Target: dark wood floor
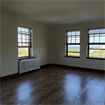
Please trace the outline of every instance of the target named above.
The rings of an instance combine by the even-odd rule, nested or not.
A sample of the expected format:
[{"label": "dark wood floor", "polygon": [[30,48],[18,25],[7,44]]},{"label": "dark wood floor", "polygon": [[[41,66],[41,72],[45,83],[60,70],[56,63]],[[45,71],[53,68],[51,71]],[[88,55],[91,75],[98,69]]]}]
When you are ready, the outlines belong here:
[{"label": "dark wood floor", "polygon": [[52,66],[54,67],[48,67],[35,71],[23,74],[21,76],[13,78],[7,80],[1,81],[1,105],[104,105],[105,85],[104,72],[95,71],[83,69],[62,67]]}]

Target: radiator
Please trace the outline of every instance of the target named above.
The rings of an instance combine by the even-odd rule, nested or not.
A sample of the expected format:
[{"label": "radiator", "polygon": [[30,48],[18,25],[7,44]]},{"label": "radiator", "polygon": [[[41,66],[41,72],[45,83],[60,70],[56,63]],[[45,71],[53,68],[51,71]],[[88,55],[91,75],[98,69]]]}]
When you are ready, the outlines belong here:
[{"label": "radiator", "polygon": [[28,59],[19,61],[19,72],[20,74],[26,72],[34,70],[40,69],[40,58],[36,58],[38,59]]}]

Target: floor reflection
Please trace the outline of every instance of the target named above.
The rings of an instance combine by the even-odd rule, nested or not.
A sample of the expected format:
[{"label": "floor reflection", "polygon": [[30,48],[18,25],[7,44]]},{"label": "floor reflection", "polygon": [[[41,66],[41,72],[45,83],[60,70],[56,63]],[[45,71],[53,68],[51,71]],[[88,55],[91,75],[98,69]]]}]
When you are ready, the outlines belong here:
[{"label": "floor reflection", "polygon": [[[93,79],[89,81],[86,86],[87,86],[87,98],[88,96],[86,103],[84,104],[94,105],[95,102],[95,105],[104,105],[104,94],[102,93],[105,93],[104,86],[104,82],[98,79]],[[103,98],[98,98],[101,97]]]},{"label": "floor reflection", "polygon": [[64,89],[66,93],[66,99],[72,102],[75,102],[79,97],[81,90],[81,77],[77,75],[73,74],[69,74],[65,76],[65,80]]},{"label": "floor reflection", "polygon": [[22,82],[17,89],[17,97],[18,101],[21,101],[26,100],[31,97],[31,95],[32,89],[29,81],[25,82]]},{"label": "floor reflection", "polygon": [[[102,93],[105,93],[104,86],[104,82],[102,80],[95,78],[92,79],[91,77],[87,76],[84,78],[83,78],[76,74],[67,74],[65,77],[65,79],[64,90],[66,94],[65,95],[66,99],[70,102],[68,103],[73,103],[73,105],[104,105],[104,94]],[[103,98],[98,98],[101,97]]]}]

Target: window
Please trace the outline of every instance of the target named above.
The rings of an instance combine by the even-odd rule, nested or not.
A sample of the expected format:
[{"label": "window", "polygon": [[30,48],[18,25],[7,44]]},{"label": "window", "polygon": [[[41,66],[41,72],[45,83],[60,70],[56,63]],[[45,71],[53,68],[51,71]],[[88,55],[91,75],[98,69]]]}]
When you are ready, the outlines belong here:
[{"label": "window", "polygon": [[87,58],[96,58],[105,59],[105,28],[100,28],[102,29],[89,29],[88,32],[88,49]]},{"label": "window", "polygon": [[30,28],[18,27],[18,57],[31,57],[31,46],[32,48],[31,41],[31,37],[32,29]]},{"label": "window", "polygon": [[75,30],[73,31],[66,31],[66,52],[65,53],[66,57],[80,57],[80,30]]}]

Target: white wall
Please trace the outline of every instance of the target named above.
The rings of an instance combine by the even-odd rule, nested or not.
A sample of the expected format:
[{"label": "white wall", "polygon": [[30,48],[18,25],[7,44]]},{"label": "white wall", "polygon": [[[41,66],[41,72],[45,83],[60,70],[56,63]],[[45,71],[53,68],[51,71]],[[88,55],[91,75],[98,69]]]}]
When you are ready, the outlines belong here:
[{"label": "white wall", "polygon": [[49,50],[50,46],[49,48],[49,39],[50,41],[49,32],[49,27],[46,25],[39,24],[33,23],[29,21],[30,22],[20,19],[19,19],[16,17],[11,16],[2,14],[1,27],[1,45],[2,47],[1,52],[2,50],[1,54],[2,58],[1,56],[2,61],[1,62],[2,66],[2,70],[1,73],[2,77],[5,76],[13,74],[18,73],[18,40],[17,29],[18,25],[26,27],[29,27],[33,29],[33,55],[36,55],[41,58],[41,65],[48,64],[49,64],[50,57]]},{"label": "white wall", "polygon": [[[73,66],[81,67],[90,68],[99,69],[104,70],[104,60],[87,59],[86,58],[87,41],[87,29],[89,28],[93,28],[104,27],[104,21],[96,21],[94,22],[89,22],[81,23],[66,25],[56,25],[52,28],[54,28],[53,31],[53,39],[52,43],[53,42],[52,46],[53,52],[53,63],[56,64],[66,65]],[[74,29],[72,30],[76,29],[80,29],[81,31],[81,43],[80,41],[81,45],[80,43],[81,46],[80,51],[81,49],[81,54],[80,58],[71,58],[65,57],[65,31],[67,30],[71,30]]]},{"label": "white wall", "polygon": [[53,55],[53,47],[52,49],[53,43],[53,26],[50,26],[50,44],[49,42],[50,46],[50,64],[54,63],[53,62],[53,57],[52,59]]},{"label": "white wall", "polygon": [[2,53],[1,51],[1,56],[2,62],[1,60],[2,68],[1,75],[3,76],[10,75],[16,73],[18,73],[18,61],[17,54],[18,56],[17,44],[18,46],[17,39],[17,19],[4,16],[2,16],[1,19],[1,47],[2,45],[1,49]]}]

